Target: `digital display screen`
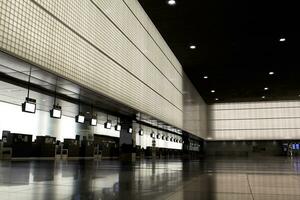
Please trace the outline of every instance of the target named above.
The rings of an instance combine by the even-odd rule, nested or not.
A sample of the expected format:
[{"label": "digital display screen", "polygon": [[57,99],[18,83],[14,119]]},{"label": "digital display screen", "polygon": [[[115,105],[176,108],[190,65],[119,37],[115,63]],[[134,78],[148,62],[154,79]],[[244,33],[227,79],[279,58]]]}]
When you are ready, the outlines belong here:
[{"label": "digital display screen", "polygon": [[300,144],[296,144],[296,149],[299,150],[300,150]]},{"label": "digital display screen", "polygon": [[36,109],[36,104],[34,103],[24,102],[22,105],[22,111],[25,112],[31,113],[35,113]]},{"label": "digital display screen", "polygon": [[78,115],[77,118],[77,122],[80,123],[84,123],[85,117],[81,115]]},{"label": "digital display screen", "polygon": [[107,129],[111,129],[112,124],[110,123],[112,122],[106,122],[104,125],[105,128]]},{"label": "digital display screen", "polygon": [[51,113],[51,117],[56,118],[61,118],[62,113],[61,110],[56,109],[52,109]]},{"label": "digital display screen", "polygon": [[119,124],[118,123],[115,127],[116,132],[117,131],[120,131],[121,129],[121,125]]},{"label": "digital display screen", "polygon": [[36,109],[36,104],[28,103],[26,101],[25,106],[25,111],[28,112],[34,113]]},{"label": "digital display screen", "polygon": [[91,120],[91,124],[92,126],[96,126],[97,124],[97,119],[92,118]]},{"label": "digital display screen", "polygon": [[141,135],[141,137],[144,133],[145,132],[141,129],[140,131],[139,129],[139,135]]}]

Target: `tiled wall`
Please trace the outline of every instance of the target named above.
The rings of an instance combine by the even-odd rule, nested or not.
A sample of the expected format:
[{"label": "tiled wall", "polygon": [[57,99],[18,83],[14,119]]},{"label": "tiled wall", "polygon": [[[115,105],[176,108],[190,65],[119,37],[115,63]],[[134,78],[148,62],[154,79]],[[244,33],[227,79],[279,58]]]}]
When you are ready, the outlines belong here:
[{"label": "tiled wall", "polygon": [[262,102],[240,103],[233,103],[215,104],[209,107],[209,124],[210,128],[208,137],[212,139],[223,140],[257,140],[264,139],[262,140],[283,139],[300,139],[300,101],[275,101],[273,102]]},{"label": "tiled wall", "polygon": [[[66,0],[62,1],[56,0],[2,0],[0,4],[0,48],[9,53],[36,64],[44,69],[57,74],[76,83],[107,96],[130,107],[148,114],[177,127],[187,129],[184,125],[183,115],[185,109],[183,103],[184,85],[191,83],[184,80],[184,73],[180,64],[140,5],[136,0],[115,0],[111,1],[95,0]],[[194,92],[197,100],[200,94]],[[204,134],[199,132],[192,132],[197,135]],[[199,131],[196,127],[192,131]]]}]

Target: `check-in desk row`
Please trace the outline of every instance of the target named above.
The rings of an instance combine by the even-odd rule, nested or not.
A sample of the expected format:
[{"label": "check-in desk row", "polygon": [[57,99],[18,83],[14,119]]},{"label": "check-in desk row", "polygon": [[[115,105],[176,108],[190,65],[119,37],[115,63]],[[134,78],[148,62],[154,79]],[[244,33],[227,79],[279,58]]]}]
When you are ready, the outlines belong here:
[{"label": "check-in desk row", "polygon": [[2,135],[2,139],[0,147],[0,159],[19,158],[51,158],[74,157],[91,157],[98,156],[102,153],[95,148],[93,141],[85,141],[87,140],[80,141],[77,139],[64,139],[64,142],[57,141],[55,137],[47,136],[37,136],[35,142],[32,142],[32,135],[21,134],[17,133],[4,132]]},{"label": "check-in desk row", "polygon": [[146,149],[142,148],[140,147],[142,146],[137,146],[136,151],[137,158],[145,158],[143,157],[149,158],[154,156],[157,158],[176,158],[181,156],[182,154],[182,150],[172,149],[165,148],[151,147],[147,147]]}]

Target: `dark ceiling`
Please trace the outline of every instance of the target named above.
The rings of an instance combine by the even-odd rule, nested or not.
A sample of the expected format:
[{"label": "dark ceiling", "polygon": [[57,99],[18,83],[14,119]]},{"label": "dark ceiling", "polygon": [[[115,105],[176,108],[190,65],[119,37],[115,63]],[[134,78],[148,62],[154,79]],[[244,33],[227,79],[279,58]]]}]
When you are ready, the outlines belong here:
[{"label": "dark ceiling", "polygon": [[[138,0],[141,4],[181,63],[186,73],[194,84],[203,98],[209,103],[214,103],[218,97],[218,102],[249,101],[265,100],[294,99],[300,98],[300,79],[299,38],[300,12],[296,1],[285,1],[227,0],[176,0],[176,5],[172,6],[168,5],[167,0]],[[195,50],[190,49],[189,45],[197,45]],[[280,38],[286,38],[286,42],[279,42]],[[268,75],[271,70],[275,75]],[[265,86],[270,89],[265,91]],[[203,79],[206,75],[209,79]],[[210,92],[215,89],[215,93]]]}]

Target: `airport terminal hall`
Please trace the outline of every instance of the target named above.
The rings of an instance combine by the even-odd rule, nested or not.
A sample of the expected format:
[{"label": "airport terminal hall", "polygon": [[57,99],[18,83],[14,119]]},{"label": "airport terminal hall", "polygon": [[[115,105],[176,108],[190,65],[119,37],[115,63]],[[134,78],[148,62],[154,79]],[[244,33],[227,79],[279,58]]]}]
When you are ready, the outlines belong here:
[{"label": "airport terminal hall", "polygon": [[300,14],[297,1],[214,0],[0,0],[0,200],[300,200],[300,28],[299,24]]}]

